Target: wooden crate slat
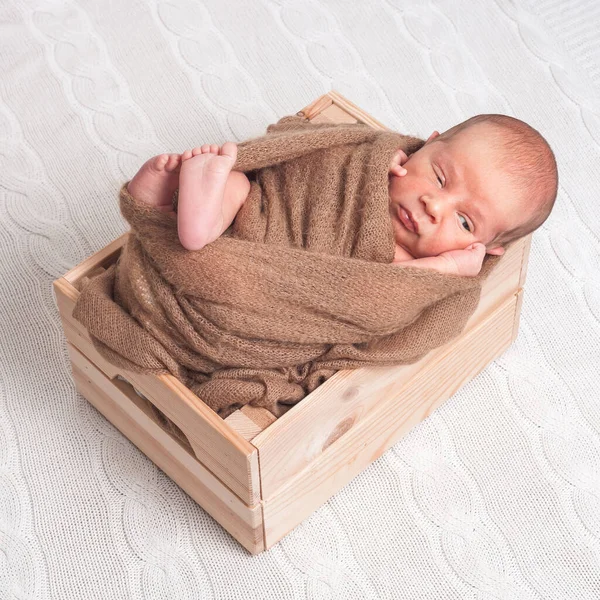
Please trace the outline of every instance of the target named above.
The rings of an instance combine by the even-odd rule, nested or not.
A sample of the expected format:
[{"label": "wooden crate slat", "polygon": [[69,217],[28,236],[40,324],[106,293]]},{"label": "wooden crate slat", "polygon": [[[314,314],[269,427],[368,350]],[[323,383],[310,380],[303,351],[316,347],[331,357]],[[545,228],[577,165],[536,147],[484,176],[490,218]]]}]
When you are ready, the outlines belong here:
[{"label": "wooden crate slat", "polygon": [[124,383],[111,381],[71,344],[67,344],[72,363],[73,374],[77,389],[92,404],[133,443],[197,502],[251,553],[256,554],[264,549],[263,538],[262,509],[260,504],[250,507],[244,503],[207,469],[181,447],[177,440],[167,434],[143,409],[135,392],[128,393]]},{"label": "wooden crate slat", "polygon": [[341,109],[347,114],[355,118],[360,122],[367,124],[376,129],[387,130],[390,129],[370,115],[355,104],[334,90],[327,93],[335,105]]},{"label": "wooden crate slat", "polygon": [[475,326],[491,313],[510,296],[522,288],[522,270],[526,268],[525,258],[531,241],[531,235],[517,241],[506,251],[502,259],[482,284],[480,303],[465,325],[465,332]]},{"label": "wooden crate slat", "polygon": [[258,425],[261,431],[263,430],[277,420],[276,416],[265,408],[261,407],[255,407],[247,404],[239,410]]},{"label": "wooden crate slat", "polygon": [[358,123],[358,119],[349,114],[344,110],[337,105],[333,104],[325,109],[324,109],[318,117],[324,116],[328,119],[333,123],[340,124],[345,123],[349,124],[353,124]]},{"label": "wooden crate slat", "polygon": [[89,257],[63,275],[62,278],[75,287],[77,282],[83,277],[88,275],[93,271],[99,267],[107,268],[111,264],[116,261],[129,234],[125,233],[106,246]]},{"label": "wooden crate slat", "polygon": [[241,410],[237,410],[223,420],[246,440],[250,441],[262,431],[261,427],[251,419],[244,414]]},{"label": "wooden crate slat", "polygon": [[[282,478],[280,486],[273,490],[270,485],[263,496],[265,532],[265,548],[269,548],[288,533],[420,422],[428,416],[443,402],[487,366],[489,362],[504,352],[512,342],[513,322],[517,299],[514,295],[495,313],[464,337],[443,356],[436,356],[436,365],[416,372],[410,384],[399,385],[396,391],[389,389],[380,391],[373,407],[373,401],[362,394],[355,413],[356,423],[295,475]],[[312,433],[324,415],[316,414],[309,410],[303,417],[309,416],[309,421],[298,418],[295,423],[288,423],[295,435]],[[267,469],[286,469],[287,463],[272,462]],[[278,442],[283,446],[286,439],[272,440],[271,450],[275,450]],[[262,465],[264,458],[264,447],[260,451]],[[376,380],[377,375],[371,374],[370,381]]]},{"label": "wooden crate slat", "polygon": [[150,375],[129,371],[112,365],[97,352],[85,327],[71,316],[79,292],[70,283],[61,278],[53,283],[66,337],[71,343],[111,379],[120,374],[182,430],[204,466],[216,475],[248,505],[256,505],[260,496],[260,486],[256,448],[230,427],[211,409],[172,375]]},{"label": "wooden crate slat", "polygon": [[318,98],[306,107],[297,113],[297,114],[305,117],[310,120],[321,113],[324,109],[333,104],[333,100],[328,94],[324,94]]}]

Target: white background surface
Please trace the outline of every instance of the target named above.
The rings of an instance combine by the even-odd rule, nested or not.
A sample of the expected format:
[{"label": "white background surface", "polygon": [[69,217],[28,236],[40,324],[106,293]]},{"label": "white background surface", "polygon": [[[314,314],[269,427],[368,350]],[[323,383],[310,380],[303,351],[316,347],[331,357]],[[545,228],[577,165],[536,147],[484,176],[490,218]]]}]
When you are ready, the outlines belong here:
[{"label": "white background surface", "polygon": [[[591,599],[600,597],[600,167],[600,13],[595,0],[553,1],[500,0],[331,2],[262,0],[227,2],[116,0],[37,1],[4,0],[0,5],[0,593],[2,599],[366,599]],[[392,128],[424,137],[483,111],[516,115],[543,132],[559,160],[560,190],[555,210],[543,227],[534,234],[518,339],[502,356],[266,554],[252,557],[76,392],[50,282],[127,230],[117,205],[117,189],[152,155],[262,134],[267,124],[298,110],[333,88]]]}]

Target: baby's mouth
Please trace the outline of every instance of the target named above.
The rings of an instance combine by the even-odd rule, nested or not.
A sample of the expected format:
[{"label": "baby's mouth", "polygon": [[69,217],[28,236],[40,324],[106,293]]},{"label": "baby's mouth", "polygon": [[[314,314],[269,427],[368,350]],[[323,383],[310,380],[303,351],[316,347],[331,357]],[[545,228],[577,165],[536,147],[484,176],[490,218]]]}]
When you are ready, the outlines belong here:
[{"label": "baby's mouth", "polygon": [[416,229],[413,223],[405,209],[400,205],[398,205],[397,213],[398,217],[401,222],[405,227],[407,229],[412,232],[416,233]]}]

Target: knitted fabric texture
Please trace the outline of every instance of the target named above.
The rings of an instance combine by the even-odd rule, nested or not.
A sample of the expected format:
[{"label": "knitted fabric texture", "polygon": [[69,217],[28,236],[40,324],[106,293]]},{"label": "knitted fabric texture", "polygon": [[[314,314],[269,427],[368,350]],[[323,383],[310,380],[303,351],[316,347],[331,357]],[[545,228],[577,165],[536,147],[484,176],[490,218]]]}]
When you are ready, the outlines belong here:
[{"label": "knitted fabric texture", "polygon": [[120,210],[132,228],[117,263],[84,286],[72,315],[86,327],[98,352],[114,365],[137,372],[173,374],[223,418],[245,404],[264,407],[279,417],[339,370],[365,366],[412,363],[460,334],[479,301],[482,282],[502,257],[487,255],[478,277],[464,277],[393,264],[395,244],[389,207],[388,174],[392,154],[400,147],[409,155],[424,145],[423,140],[359,124],[317,125],[294,115],[268,127],[266,135],[239,144],[235,169],[246,173],[251,181],[250,194],[231,225],[221,237],[197,251],[186,251],[178,240],[176,213],[164,213],[131,197],[125,183],[120,192]]}]

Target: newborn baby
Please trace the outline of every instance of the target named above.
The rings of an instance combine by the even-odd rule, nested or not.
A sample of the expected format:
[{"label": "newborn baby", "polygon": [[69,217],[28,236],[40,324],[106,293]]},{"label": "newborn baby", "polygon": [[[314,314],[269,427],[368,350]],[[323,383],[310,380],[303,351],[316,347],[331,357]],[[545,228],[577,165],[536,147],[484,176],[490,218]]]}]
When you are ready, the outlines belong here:
[{"label": "newborn baby", "polygon": [[[479,273],[485,254],[501,255],[505,252],[502,246],[535,230],[547,219],[556,198],[558,177],[554,154],[545,139],[534,129],[520,120],[504,115],[478,115],[442,133],[434,130],[423,147],[409,156],[399,149],[394,156],[389,167],[389,209],[396,245],[394,263],[465,276],[474,276]],[[147,161],[127,186],[132,196],[163,211],[172,211],[172,195],[179,188],[177,217],[179,240],[187,250],[197,250],[216,239],[230,226],[251,190],[249,180],[242,172],[231,170],[237,158],[237,144],[228,141],[222,146],[206,144],[180,154],[162,154]]]}]

